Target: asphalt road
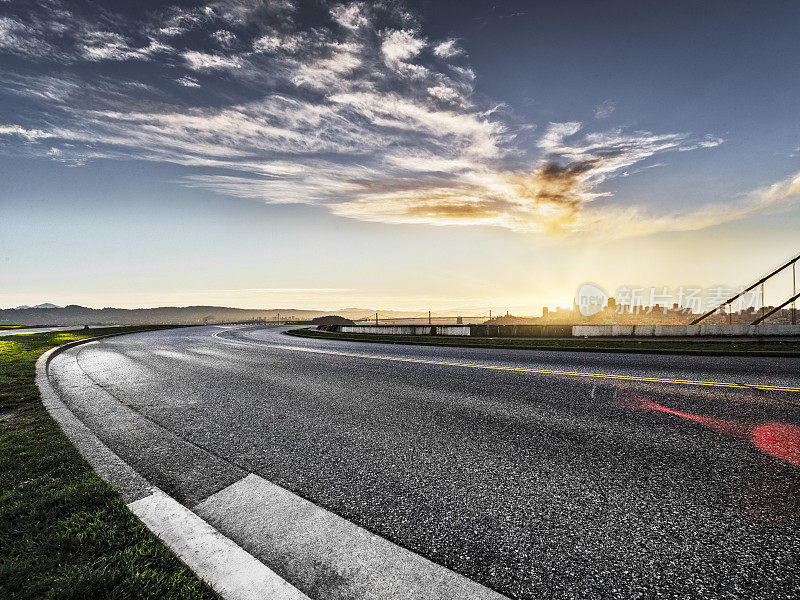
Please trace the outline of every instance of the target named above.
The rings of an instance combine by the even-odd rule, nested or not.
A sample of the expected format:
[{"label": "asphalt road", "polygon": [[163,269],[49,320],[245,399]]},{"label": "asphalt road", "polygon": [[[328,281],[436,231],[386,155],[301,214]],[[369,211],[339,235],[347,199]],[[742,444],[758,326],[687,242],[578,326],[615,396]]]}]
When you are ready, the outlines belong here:
[{"label": "asphalt road", "polygon": [[[511,597],[606,598],[796,598],[800,593],[800,363],[797,359],[614,354],[383,345],[289,337],[278,328],[230,328],[202,327],[125,335],[80,346],[54,359],[50,370],[76,413],[135,468],[190,507],[251,471],[397,543]],[[91,383],[131,408],[119,411],[86,389]]]}]

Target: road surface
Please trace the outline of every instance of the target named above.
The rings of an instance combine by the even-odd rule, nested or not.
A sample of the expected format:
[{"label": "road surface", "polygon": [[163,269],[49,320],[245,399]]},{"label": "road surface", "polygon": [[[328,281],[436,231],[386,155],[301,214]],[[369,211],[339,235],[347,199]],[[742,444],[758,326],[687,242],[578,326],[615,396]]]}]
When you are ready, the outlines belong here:
[{"label": "road surface", "polygon": [[10,329],[0,329],[0,337],[14,335],[24,335],[40,333],[44,333],[62,331],[71,331],[84,329],[84,326],[55,326],[53,327],[38,327]]},{"label": "road surface", "polygon": [[[50,371],[74,412],[126,461],[190,508],[252,472],[376,533],[510,597],[622,597],[793,598],[800,592],[800,360],[784,358],[700,357],[402,346],[290,337],[281,328],[201,327],[125,335],[80,346],[55,357]],[[105,400],[107,394],[126,407],[122,410]]]}]

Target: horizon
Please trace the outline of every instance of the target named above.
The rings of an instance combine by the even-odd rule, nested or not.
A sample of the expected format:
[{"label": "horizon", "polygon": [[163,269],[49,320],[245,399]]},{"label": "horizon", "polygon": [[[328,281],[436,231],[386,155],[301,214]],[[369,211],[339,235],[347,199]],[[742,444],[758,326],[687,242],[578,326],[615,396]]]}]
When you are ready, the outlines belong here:
[{"label": "horizon", "polygon": [[[48,303],[127,308],[181,305],[320,308],[367,305],[402,311],[505,310],[536,314],[544,307],[569,306],[578,288],[589,281],[612,293],[621,287],[737,289],[798,252],[800,225],[800,86],[788,56],[800,55],[800,40],[794,30],[800,6],[783,3],[712,2],[643,7],[637,2],[570,2],[532,6],[525,2],[321,2],[246,0],[115,2],[9,0],[0,4],[0,161],[3,234],[0,238],[0,305]],[[766,300],[790,293],[791,281],[786,276],[768,285]]]}]

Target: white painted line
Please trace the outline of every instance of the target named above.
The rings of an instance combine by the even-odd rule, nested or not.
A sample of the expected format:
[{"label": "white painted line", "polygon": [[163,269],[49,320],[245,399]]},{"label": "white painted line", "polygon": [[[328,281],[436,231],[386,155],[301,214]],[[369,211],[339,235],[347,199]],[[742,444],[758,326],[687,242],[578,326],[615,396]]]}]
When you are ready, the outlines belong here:
[{"label": "white painted line", "polygon": [[505,597],[457,573],[399,546],[256,475],[251,474],[208,498],[193,508],[195,512],[226,535],[242,544],[250,552],[279,571],[282,576],[313,598],[360,600],[392,600],[413,599],[436,600],[499,600]]},{"label": "white painted line", "polygon": [[189,510],[162,492],[158,491],[152,495],[127,504],[131,511],[173,551],[184,563],[221,595],[228,600],[308,600],[307,596],[282,579],[262,563]]}]

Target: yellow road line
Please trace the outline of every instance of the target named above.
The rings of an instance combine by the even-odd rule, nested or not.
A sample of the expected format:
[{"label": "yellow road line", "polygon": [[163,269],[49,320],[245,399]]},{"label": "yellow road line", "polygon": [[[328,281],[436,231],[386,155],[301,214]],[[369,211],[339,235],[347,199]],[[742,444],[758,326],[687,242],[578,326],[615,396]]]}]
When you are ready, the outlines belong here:
[{"label": "yellow road line", "polygon": [[304,352],[379,360],[481,369],[576,377],[618,380],[700,386],[741,389],[755,389],[773,391],[800,392],[800,387],[778,386],[759,384],[743,384],[732,382],[725,382],[667,378],[645,377],[627,375],[543,369],[470,363],[442,361],[366,354],[273,344],[266,344],[241,340],[232,340],[218,337],[223,331],[212,334],[214,338],[230,343],[251,345],[261,347],[292,350]]}]

